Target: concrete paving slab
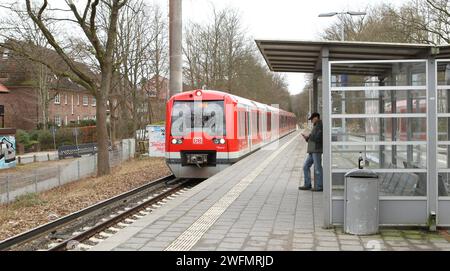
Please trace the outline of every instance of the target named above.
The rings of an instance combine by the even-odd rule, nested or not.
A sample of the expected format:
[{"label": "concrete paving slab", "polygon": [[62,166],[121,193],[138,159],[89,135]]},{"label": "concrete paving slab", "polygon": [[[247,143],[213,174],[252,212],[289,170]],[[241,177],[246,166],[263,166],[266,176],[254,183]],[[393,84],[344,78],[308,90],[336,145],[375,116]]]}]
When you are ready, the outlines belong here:
[{"label": "concrete paving slab", "polygon": [[[208,250],[248,250],[252,251],[269,250],[314,250],[319,251],[360,250],[450,250],[450,243],[437,234],[425,234],[420,231],[409,231],[390,229],[382,229],[379,235],[362,237],[344,234],[341,228],[323,229],[322,193],[313,193],[309,191],[299,191],[298,186],[302,185],[302,169],[306,146],[296,132],[280,140],[277,150],[262,149],[193,188],[183,193],[96,246],[91,250],[121,250],[130,248],[129,244],[134,244],[140,250],[164,250],[168,248],[186,249],[203,251]],[[227,207],[221,210],[218,215],[210,210],[217,210],[217,203],[223,201]],[[211,214],[215,219],[205,220],[205,213]],[[236,190],[239,194],[231,194]],[[210,221],[205,224],[201,221]],[[184,246],[185,242],[191,245]]]}]

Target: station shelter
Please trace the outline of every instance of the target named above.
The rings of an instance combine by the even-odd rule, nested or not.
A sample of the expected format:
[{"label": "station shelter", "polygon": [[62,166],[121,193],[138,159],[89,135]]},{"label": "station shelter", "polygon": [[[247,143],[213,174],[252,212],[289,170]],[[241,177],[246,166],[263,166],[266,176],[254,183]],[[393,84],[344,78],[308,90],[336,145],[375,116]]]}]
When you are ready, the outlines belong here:
[{"label": "station shelter", "polygon": [[324,129],[323,177],[324,181],[324,227],[343,224],[344,214],[344,174],[357,167],[360,155],[364,158],[365,168],[370,169],[379,175],[380,207],[380,225],[391,226],[450,226],[450,46],[436,46],[419,44],[376,43],[366,42],[255,40],[270,70],[276,72],[308,73],[312,75],[312,110],[321,113]]}]

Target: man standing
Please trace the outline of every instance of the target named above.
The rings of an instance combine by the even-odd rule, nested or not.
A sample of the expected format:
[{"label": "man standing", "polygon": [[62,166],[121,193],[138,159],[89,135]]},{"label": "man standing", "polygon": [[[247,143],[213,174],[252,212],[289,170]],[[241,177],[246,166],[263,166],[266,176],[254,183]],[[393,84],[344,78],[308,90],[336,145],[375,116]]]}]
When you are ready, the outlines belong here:
[{"label": "man standing", "polygon": [[[303,138],[308,142],[307,151],[307,157],[304,163],[303,169],[304,173],[304,186],[299,187],[300,190],[310,190],[319,192],[323,190],[323,174],[321,161],[322,157],[323,149],[323,125],[320,119],[320,114],[315,112],[311,115],[309,119],[313,124],[313,129],[309,135],[302,134]],[[315,181],[316,187],[312,189],[311,184],[311,179],[310,168],[314,164]]]}]

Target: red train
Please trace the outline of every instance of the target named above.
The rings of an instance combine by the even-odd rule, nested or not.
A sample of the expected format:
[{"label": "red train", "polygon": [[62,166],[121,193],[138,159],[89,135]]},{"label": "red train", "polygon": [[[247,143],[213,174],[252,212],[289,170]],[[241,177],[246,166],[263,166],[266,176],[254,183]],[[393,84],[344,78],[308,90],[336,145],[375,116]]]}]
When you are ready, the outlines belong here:
[{"label": "red train", "polygon": [[290,133],[296,129],[296,118],[294,114],[263,104],[223,92],[207,90],[195,90],[174,95],[168,102],[166,109],[166,162],[176,177],[191,178],[208,178],[236,162],[265,145],[277,139]]}]

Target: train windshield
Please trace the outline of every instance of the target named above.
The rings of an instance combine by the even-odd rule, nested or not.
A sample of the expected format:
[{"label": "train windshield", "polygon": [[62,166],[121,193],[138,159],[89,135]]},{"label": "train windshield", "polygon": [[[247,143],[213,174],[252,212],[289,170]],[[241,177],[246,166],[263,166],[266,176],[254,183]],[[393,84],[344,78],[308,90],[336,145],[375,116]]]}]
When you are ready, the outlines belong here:
[{"label": "train windshield", "polygon": [[192,132],[204,132],[211,136],[225,136],[225,125],[224,102],[223,100],[221,101],[175,101],[173,106],[171,119],[172,117],[171,132],[172,136],[184,136]]}]

